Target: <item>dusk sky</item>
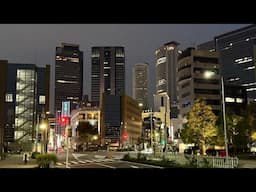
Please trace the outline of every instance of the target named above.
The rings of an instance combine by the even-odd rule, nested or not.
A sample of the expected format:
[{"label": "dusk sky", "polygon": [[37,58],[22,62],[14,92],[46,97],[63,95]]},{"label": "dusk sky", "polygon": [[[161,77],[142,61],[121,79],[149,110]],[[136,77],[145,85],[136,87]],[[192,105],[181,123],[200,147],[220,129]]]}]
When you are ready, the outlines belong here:
[{"label": "dusk sky", "polygon": [[52,68],[51,82],[51,104],[50,108],[53,113],[54,82],[55,50],[56,46],[60,46],[61,42],[80,44],[80,48],[84,53],[84,94],[91,95],[91,47],[96,46],[124,46],[126,59],[126,91],[128,95],[132,95],[131,87],[132,83],[132,68],[135,63],[146,62],[150,64],[150,79],[149,83],[150,87],[149,91],[151,96],[155,91],[155,57],[154,53],[157,48],[170,41],[176,41],[180,43],[179,47],[181,50],[191,46],[195,46],[199,44],[213,39],[217,35],[249,25],[250,24],[0,24],[0,59],[6,59],[11,63],[32,63],[44,68],[45,64],[51,64]]}]

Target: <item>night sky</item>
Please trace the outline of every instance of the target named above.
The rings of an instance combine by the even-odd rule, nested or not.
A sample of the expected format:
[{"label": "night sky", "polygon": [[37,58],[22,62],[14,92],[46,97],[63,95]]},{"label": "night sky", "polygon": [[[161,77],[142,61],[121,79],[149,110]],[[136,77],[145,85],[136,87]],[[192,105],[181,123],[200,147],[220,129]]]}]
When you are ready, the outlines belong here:
[{"label": "night sky", "polygon": [[132,95],[131,87],[132,83],[132,66],[137,63],[142,62],[147,62],[150,66],[150,93],[155,92],[155,70],[154,72],[155,58],[154,53],[157,48],[170,41],[176,41],[180,43],[180,49],[184,49],[190,46],[195,46],[199,44],[213,39],[217,35],[249,25],[250,24],[0,24],[0,59],[6,59],[11,63],[32,63],[44,68],[45,64],[52,64],[51,87],[51,112],[53,109],[54,87],[54,76],[55,50],[56,46],[60,46],[61,42],[80,44],[80,48],[84,53],[84,93],[90,96],[91,72],[91,46],[124,46],[126,58],[126,91],[128,95]]}]

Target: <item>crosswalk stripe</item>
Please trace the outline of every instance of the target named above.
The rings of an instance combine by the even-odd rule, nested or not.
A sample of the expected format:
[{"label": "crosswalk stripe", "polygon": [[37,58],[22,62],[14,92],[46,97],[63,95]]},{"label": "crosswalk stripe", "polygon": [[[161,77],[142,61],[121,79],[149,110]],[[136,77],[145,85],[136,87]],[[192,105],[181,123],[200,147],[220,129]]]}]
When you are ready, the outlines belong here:
[{"label": "crosswalk stripe", "polygon": [[80,164],[76,161],[70,161],[70,163],[76,164]]},{"label": "crosswalk stripe", "polygon": [[87,163],[84,161],[80,160],[77,162],[82,163]]},{"label": "crosswalk stripe", "polygon": [[[68,165],[77,164],[81,163],[82,164],[91,163],[95,162],[96,163],[104,162],[108,162],[112,161],[111,162],[115,161],[115,159],[93,159],[91,160],[85,160],[71,161],[68,162]],[[57,166],[61,166],[66,165],[66,162],[61,162],[63,163],[57,162],[56,164]]]}]

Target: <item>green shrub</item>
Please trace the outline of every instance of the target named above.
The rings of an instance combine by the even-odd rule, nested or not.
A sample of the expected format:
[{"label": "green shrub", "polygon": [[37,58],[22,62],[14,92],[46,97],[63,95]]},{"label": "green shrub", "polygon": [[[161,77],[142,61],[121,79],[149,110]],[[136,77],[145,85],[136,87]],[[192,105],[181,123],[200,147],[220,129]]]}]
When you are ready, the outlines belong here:
[{"label": "green shrub", "polygon": [[211,165],[209,161],[205,158],[203,158],[201,167],[204,168],[211,168]]},{"label": "green shrub", "polygon": [[0,157],[0,159],[3,158],[1,159],[5,159],[9,157],[9,154],[8,153],[4,153],[3,152],[2,157]]},{"label": "green shrub", "polygon": [[128,153],[124,155],[123,160],[129,160],[130,158],[130,154]]},{"label": "green shrub", "polygon": [[52,163],[56,164],[57,160],[57,156],[54,154],[40,154],[36,156],[36,160],[39,167],[42,168],[50,168],[50,164]]},{"label": "green shrub", "polygon": [[146,161],[147,160],[146,155],[139,152],[137,154],[137,160],[142,161]]},{"label": "green shrub", "polygon": [[31,157],[32,159],[36,159],[36,156],[40,154],[40,152],[33,152],[31,155]]}]

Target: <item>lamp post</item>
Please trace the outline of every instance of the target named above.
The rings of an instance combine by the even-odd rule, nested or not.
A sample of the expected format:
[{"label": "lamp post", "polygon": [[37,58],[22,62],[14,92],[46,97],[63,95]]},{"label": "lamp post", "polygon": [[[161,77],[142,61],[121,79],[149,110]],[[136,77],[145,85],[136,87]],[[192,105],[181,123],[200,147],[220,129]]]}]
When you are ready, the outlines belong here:
[{"label": "lamp post", "polygon": [[39,127],[40,127],[41,130],[43,130],[43,147],[41,147],[41,153],[45,152],[46,154],[47,150],[47,124],[43,122],[44,123],[41,123]]},{"label": "lamp post", "polygon": [[[224,135],[225,149],[226,157],[228,157],[228,144],[227,135],[226,120],[225,113],[226,115],[225,110],[225,100],[224,85],[224,81],[222,75],[221,78],[221,89],[222,103],[223,117],[223,121]],[[212,71],[206,71],[204,74],[205,78],[209,79],[210,78],[214,75],[216,74]]]},{"label": "lamp post", "polygon": [[150,114],[150,145],[152,149],[153,145],[153,124],[152,126],[153,122],[152,120],[153,112],[151,107]]}]

